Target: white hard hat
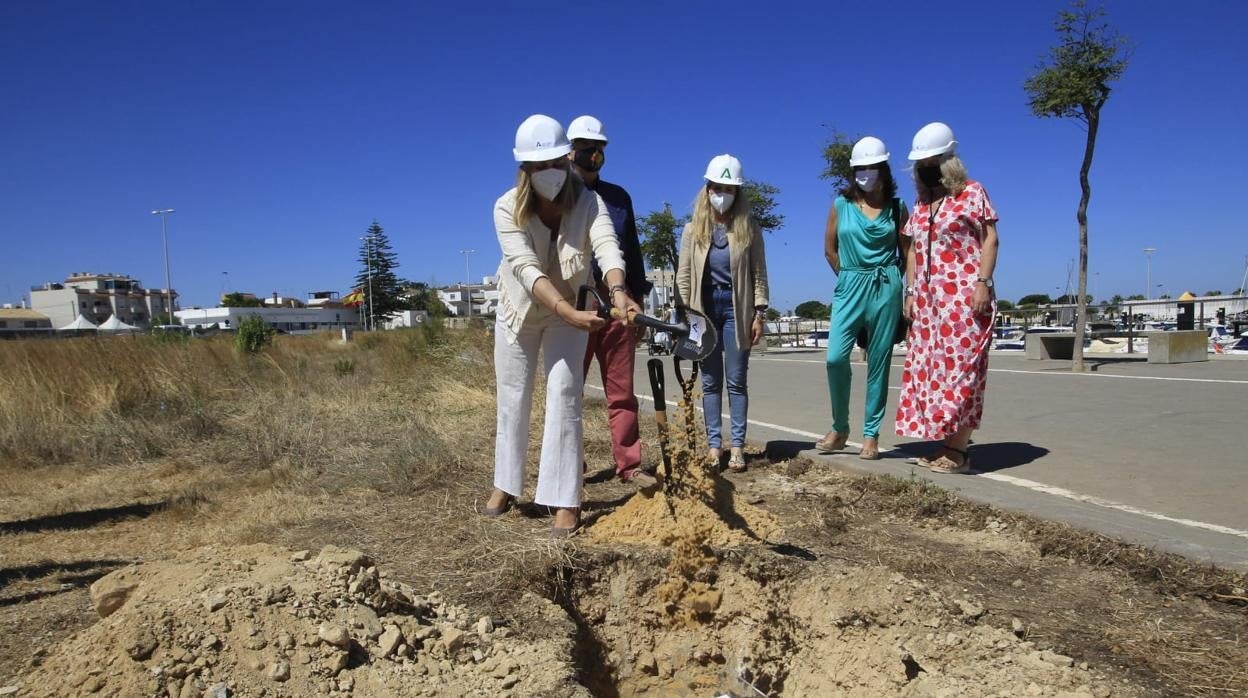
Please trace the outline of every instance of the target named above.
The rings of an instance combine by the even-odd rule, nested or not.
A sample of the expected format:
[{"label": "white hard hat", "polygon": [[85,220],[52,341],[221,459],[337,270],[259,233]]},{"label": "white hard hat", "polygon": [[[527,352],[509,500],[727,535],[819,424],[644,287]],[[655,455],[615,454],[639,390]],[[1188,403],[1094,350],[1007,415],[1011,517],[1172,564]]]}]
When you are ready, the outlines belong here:
[{"label": "white hard hat", "polygon": [[606,143],[608,140],[603,125],[600,120],[592,116],[584,115],[576,118],[569,125],[567,134],[569,140],[583,139],[600,141]]},{"label": "white hard hat", "polygon": [[919,160],[952,152],[956,144],[952,130],[946,124],[939,122],[933,122],[924,126],[915,134],[912,144],[912,149],[909,155],[909,160]]},{"label": "white hard hat", "polygon": [[535,114],[525,119],[517,129],[513,153],[517,162],[537,162],[551,160],[566,155],[572,148],[562,126],[551,117],[539,114]]},{"label": "white hard hat", "polygon": [[706,170],[705,179],[711,182],[740,186],[744,183],[741,164],[737,158],[727,154],[722,154],[711,159]]},{"label": "white hard hat", "polygon": [[861,139],[855,143],[852,149],[850,163],[851,167],[865,166],[885,162],[889,159],[889,154],[883,141],[877,138],[868,136]]}]

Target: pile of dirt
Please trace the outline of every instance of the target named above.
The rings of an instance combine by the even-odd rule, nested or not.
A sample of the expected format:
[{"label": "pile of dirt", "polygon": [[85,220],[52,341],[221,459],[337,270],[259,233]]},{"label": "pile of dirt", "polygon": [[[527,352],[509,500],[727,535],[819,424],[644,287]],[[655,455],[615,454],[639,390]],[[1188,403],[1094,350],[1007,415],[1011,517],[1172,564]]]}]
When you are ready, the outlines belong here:
[{"label": "pile of dirt", "polygon": [[555,631],[546,638],[519,637],[499,619],[470,617],[464,607],[448,604],[437,591],[421,595],[407,585],[389,579],[363,553],[328,546],[317,555],[259,545],[228,549],[204,548],[175,559],[131,566],[105,576],[92,585],[91,596],[101,620],[38,656],[38,666],[22,679],[18,696],[99,695],[193,697],[348,695],[385,696],[427,696],[452,694],[586,696],[586,690],[577,684],[570,664],[572,625],[558,606],[529,594],[520,603],[539,626]]},{"label": "pile of dirt", "polygon": [[698,450],[697,444],[703,443],[694,411],[683,406],[676,410],[679,429],[673,430],[663,427],[659,438],[666,443],[673,472],[669,479],[660,472],[661,487],[654,492],[639,492],[621,507],[597,521],[588,529],[589,542],[644,544],[668,546],[693,534],[702,542],[719,547],[737,546],[752,541],[773,541],[781,530],[777,519],[769,513],[744,501],[730,482],[718,476],[718,465]]},{"label": "pile of dirt", "polygon": [[745,560],[720,564],[713,572],[714,585],[723,590],[714,613],[701,616],[696,624],[671,623],[665,608],[671,578],[635,556],[619,558],[598,567],[570,594],[598,646],[592,655],[604,659],[608,672],[590,686],[620,696],[651,695],[693,696],[714,694],[769,695],[1060,696],[1068,698],[1133,695],[1135,691],[1111,682],[1086,665],[1023,641],[1024,628],[1001,629],[983,622],[986,609],[969,598],[947,597],[925,584],[882,568],[848,568],[833,570],[750,555]]}]

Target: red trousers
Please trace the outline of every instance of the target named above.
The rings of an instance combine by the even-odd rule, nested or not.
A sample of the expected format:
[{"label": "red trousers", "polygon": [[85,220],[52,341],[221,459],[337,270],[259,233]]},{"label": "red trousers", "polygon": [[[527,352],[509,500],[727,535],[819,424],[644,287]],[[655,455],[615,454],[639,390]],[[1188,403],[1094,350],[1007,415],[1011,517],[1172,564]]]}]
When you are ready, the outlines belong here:
[{"label": "red trousers", "polygon": [[590,333],[584,361],[584,372],[587,377],[591,361],[597,356],[606,398],[613,453],[617,475],[623,475],[641,465],[641,446],[639,437],[638,402],[634,392],[634,375],[636,334],[635,329],[615,320],[609,320],[606,326],[600,330]]}]

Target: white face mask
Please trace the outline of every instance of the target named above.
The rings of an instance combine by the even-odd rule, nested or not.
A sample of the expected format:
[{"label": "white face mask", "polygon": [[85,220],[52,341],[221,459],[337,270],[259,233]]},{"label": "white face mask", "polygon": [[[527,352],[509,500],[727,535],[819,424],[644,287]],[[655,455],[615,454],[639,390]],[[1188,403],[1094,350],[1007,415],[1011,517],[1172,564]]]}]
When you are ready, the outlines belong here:
[{"label": "white face mask", "polygon": [[732,205],[736,196],[732,193],[709,192],[709,201],[712,207],[718,212],[722,214],[726,212]]},{"label": "white face mask", "polygon": [[568,174],[565,170],[557,168],[549,168],[531,174],[532,185],[540,197],[552,202],[563,188]]},{"label": "white face mask", "polygon": [[868,192],[876,190],[880,184],[879,175],[879,169],[864,169],[854,173],[855,181],[859,189]]}]

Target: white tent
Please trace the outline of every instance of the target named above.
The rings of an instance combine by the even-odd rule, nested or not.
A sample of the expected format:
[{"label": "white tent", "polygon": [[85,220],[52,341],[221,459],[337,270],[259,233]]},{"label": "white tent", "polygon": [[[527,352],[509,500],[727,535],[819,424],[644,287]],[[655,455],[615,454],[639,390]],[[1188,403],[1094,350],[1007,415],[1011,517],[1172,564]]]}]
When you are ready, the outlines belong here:
[{"label": "white tent", "polygon": [[139,328],[120,321],[115,315],[111,315],[106,321],[100,325],[98,329],[102,331],[116,332],[125,331],[132,331]]},{"label": "white tent", "polygon": [[83,316],[79,314],[70,324],[59,328],[59,331],[71,331],[82,330],[97,329],[96,325],[88,320]]}]

